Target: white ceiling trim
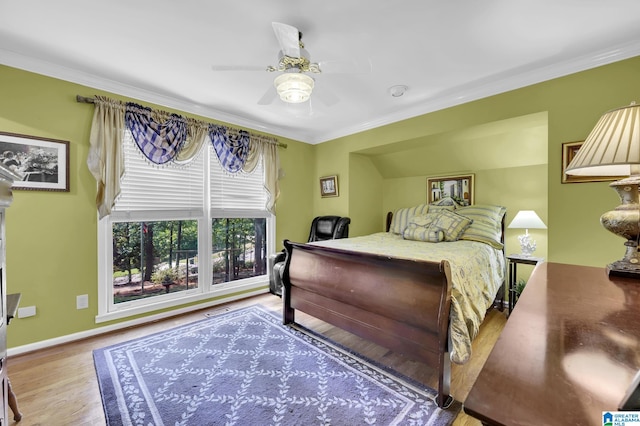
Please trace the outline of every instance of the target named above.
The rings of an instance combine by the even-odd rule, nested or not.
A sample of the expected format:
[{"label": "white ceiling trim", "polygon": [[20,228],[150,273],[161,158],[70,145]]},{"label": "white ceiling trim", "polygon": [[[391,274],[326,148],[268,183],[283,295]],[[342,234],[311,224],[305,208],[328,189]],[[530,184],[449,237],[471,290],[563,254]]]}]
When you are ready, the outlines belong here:
[{"label": "white ceiling trim", "polygon": [[[0,63],[12,67],[132,98],[239,126],[311,144],[316,144],[368,130],[439,110],[567,75],[640,55],[640,41],[635,41],[614,48],[536,68],[516,75],[494,76],[483,81],[477,81],[457,88],[414,107],[381,117],[375,120],[355,124],[346,128],[342,128],[316,135],[291,130],[258,122],[175,98],[161,95],[156,93],[114,81],[6,50],[0,48]],[[83,96],[92,96],[87,93],[77,93]]]}]

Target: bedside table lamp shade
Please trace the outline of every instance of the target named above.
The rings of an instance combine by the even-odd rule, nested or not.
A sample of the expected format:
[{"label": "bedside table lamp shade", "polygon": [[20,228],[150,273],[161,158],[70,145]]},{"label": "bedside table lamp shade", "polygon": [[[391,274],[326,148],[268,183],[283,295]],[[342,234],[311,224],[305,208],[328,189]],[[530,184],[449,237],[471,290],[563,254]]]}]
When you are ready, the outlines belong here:
[{"label": "bedside table lamp shade", "polygon": [[536,248],[536,242],[531,237],[528,232],[528,229],[545,229],[547,228],[545,224],[533,210],[520,210],[508,226],[508,228],[525,229],[525,234],[518,236],[521,247],[521,256],[531,256]]},{"label": "bedside table lamp shade", "polygon": [[640,210],[638,191],[640,182],[640,107],[633,102],[631,105],[606,112],[600,119],[566,169],[566,174],[581,176],[631,176],[611,183],[610,185],[618,194],[622,203],[613,210],[603,214],[600,219],[602,225],[609,231],[626,239],[626,252],[624,258],[606,266],[609,274],[640,278],[640,256],[638,256],[638,245]]}]

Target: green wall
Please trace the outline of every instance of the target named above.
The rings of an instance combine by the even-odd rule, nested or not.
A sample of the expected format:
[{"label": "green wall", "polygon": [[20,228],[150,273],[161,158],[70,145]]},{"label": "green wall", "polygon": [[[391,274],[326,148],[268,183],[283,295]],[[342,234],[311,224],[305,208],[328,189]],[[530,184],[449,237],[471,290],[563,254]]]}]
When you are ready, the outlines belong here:
[{"label": "green wall", "polygon": [[[37,316],[13,320],[8,330],[8,347],[14,347],[81,332],[118,322],[96,324],[97,304],[97,218],[95,205],[96,185],[86,165],[93,108],[90,104],[76,103],[76,95],[90,96],[100,94],[119,99],[128,99],[102,91],[0,65],[0,131],[65,140],[70,142],[70,192],[14,191],[14,200],[6,215],[7,263],[7,289],[9,293],[20,292],[22,296],[21,306],[36,306]],[[287,225],[277,228],[278,242],[290,234],[292,239],[306,239],[308,234],[308,221],[312,214],[311,185],[314,180],[314,155],[313,146],[279,137],[289,148],[280,150],[282,167],[288,174],[281,181],[282,196],[278,205],[278,217]],[[76,310],[76,295],[89,294],[89,309]]]},{"label": "green wall", "polygon": [[[349,215],[352,219],[351,235],[359,235],[382,230],[386,211],[425,200],[427,176],[473,171],[476,175],[475,201],[500,203],[508,206],[511,219],[518,209],[535,209],[550,229],[534,233],[544,255],[551,261],[600,266],[623,257],[623,241],[600,227],[599,216],[619,204],[616,194],[605,183],[560,184],[562,142],[583,140],[605,110],[629,104],[640,91],[640,58],[634,58],[425,115],[313,146],[279,137],[289,148],[280,150],[282,170],[281,197],[277,207],[277,250],[284,238],[305,241],[312,217],[323,214]],[[97,312],[97,223],[94,202],[96,185],[85,164],[93,107],[75,102],[75,95],[103,94],[120,99],[124,98],[83,86],[0,65],[0,130],[70,141],[70,193],[15,191],[13,204],[7,212],[7,291],[23,293],[22,306],[36,305],[38,311],[35,317],[14,320],[8,330],[10,348],[96,328],[94,318]],[[339,177],[340,197],[320,198],[318,177],[335,174]],[[75,299],[78,294],[89,294],[89,309],[75,310]],[[513,252],[517,231],[511,230],[507,241],[508,250]],[[542,152],[548,161],[533,161]],[[546,137],[546,147],[536,144]]]},{"label": "green wall", "polygon": [[[453,107],[317,145],[317,175],[338,174],[341,178],[341,187],[351,188],[350,180],[363,181],[362,172],[342,160],[355,153],[369,156],[382,178],[382,194],[359,195],[358,205],[380,205],[380,199],[384,211],[419,203],[426,198],[426,176],[465,172],[476,172],[476,201],[501,203],[509,208],[509,221],[519,209],[535,209],[548,227],[547,231],[529,231],[547,247],[535,252],[551,261],[604,267],[608,263],[623,257],[624,241],[602,228],[599,222],[600,215],[618,205],[618,197],[606,182],[571,184],[561,184],[561,143],[584,140],[604,111],[631,103],[640,88],[640,57],[626,60]],[[512,143],[526,142],[515,151],[508,150],[500,157],[494,157],[481,150],[459,151],[453,148],[459,139],[454,136],[480,131],[469,139],[484,143],[493,137],[487,135],[493,126],[525,121],[532,117],[541,121],[525,130],[518,140],[511,138]],[[316,212],[336,211],[350,216],[356,230],[358,222],[369,223],[367,210],[349,203],[348,196],[342,201],[320,199],[316,191]],[[517,231],[511,229],[507,235],[507,252],[517,251]],[[548,157],[544,164],[526,164],[529,158],[542,152]],[[539,133],[542,125],[546,130],[546,149],[533,142],[545,137]],[[504,165],[485,165],[491,158],[500,158]],[[506,148],[507,138],[489,145]],[[438,164],[427,163],[430,156],[437,158]],[[450,149],[449,157],[440,155]]]}]

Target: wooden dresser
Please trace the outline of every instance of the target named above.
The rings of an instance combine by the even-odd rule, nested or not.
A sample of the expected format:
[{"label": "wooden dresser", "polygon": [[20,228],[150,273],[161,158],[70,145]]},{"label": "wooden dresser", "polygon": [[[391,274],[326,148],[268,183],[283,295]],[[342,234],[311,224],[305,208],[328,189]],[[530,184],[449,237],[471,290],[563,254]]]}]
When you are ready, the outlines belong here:
[{"label": "wooden dresser", "polygon": [[536,266],[512,314],[464,403],[464,411],[490,425],[602,425],[602,411],[615,411],[640,367],[640,280],[625,278],[609,278],[604,268],[587,267],[554,263],[542,263]]},{"label": "wooden dresser", "polygon": [[11,190],[11,186],[17,176],[4,167],[0,165],[0,282],[0,365],[0,405],[0,426],[4,426],[10,424],[8,412],[8,385],[7,362],[7,345],[6,340],[8,323],[7,318],[6,275],[6,260],[5,255],[6,251],[5,236],[5,211],[10,205],[13,199]]}]

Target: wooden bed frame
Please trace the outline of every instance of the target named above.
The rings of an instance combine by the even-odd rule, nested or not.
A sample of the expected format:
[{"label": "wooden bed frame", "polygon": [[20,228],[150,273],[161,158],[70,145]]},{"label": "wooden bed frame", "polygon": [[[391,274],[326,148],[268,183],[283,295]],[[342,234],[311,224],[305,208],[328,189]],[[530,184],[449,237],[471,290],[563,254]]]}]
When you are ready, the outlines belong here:
[{"label": "wooden bed frame", "polygon": [[[291,242],[285,239],[286,262],[283,274],[283,324],[295,323],[295,309],[297,309],[391,350],[408,356],[426,364],[438,372],[438,380],[436,402],[439,407],[447,407],[453,400],[450,394],[450,375],[451,369],[448,345],[449,317],[452,291],[450,266],[448,261],[435,262],[399,259],[386,256]],[[388,231],[390,220],[389,215],[386,223]]]}]

